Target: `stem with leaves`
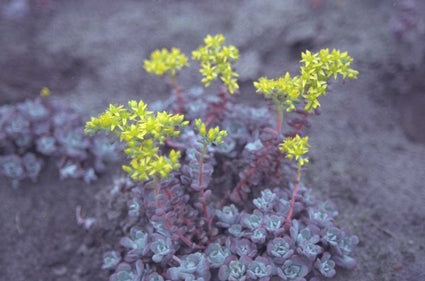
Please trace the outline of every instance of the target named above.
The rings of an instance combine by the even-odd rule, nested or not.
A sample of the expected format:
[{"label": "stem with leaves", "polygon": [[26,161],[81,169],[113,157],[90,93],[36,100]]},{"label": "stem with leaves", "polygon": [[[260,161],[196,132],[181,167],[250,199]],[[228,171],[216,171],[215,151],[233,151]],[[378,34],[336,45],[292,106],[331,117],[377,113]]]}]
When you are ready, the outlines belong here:
[{"label": "stem with leaves", "polygon": [[287,138],[280,144],[279,148],[281,152],[286,153],[286,157],[290,160],[295,160],[297,163],[297,173],[293,191],[291,197],[290,206],[287,217],[286,216],[284,227],[285,225],[285,230],[289,231],[291,224],[292,215],[296,197],[301,177],[301,170],[302,166],[309,162],[308,158],[304,156],[309,150],[308,137],[301,137],[297,135],[292,138]]}]

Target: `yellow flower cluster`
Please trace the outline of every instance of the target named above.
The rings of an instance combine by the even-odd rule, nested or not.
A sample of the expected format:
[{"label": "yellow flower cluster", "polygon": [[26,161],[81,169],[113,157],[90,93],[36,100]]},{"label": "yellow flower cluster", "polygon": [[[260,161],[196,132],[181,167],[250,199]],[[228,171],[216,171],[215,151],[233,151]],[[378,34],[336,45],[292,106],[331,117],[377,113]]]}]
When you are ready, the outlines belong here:
[{"label": "yellow flower cluster", "polygon": [[309,50],[302,54],[300,75],[292,77],[287,73],[282,77],[275,79],[270,79],[263,77],[254,83],[257,92],[262,94],[273,101],[278,109],[289,112],[295,110],[295,103],[301,100],[305,101],[304,109],[310,112],[321,105],[317,99],[321,96],[326,94],[328,79],[332,77],[336,79],[339,74],[343,79],[347,78],[352,79],[356,79],[359,72],[349,67],[353,59],[345,52],[333,49],[330,53],[329,49],[323,49],[316,53],[312,54]]},{"label": "yellow flower cluster", "polygon": [[165,74],[171,77],[175,76],[177,71],[184,67],[189,65],[188,63],[188,59],[180,50],[176,48],[172,48],[170,51],[164,48],[163,49],[152,52],[150,56],[150,60],[144,60],[144,68],[147,72],[152,73],[157,75],[161,75]]},{"label": "yellow flower cluster", "polygon": [[49,88],[47,87],[43,87],[40,92],[40,96],[43,97],[45,97],[50,96],[51,92]]},{"label": "yellow flower cluster", "polygon": [[204,40],[205,45],[201,46],[192,52],[192,58],[195,60],[200,62],[201,66],[200,72],[203,76],[202,82],[207,88],[212,81],[216,80],[220,76],[221,81],[228,87],[229,93],[233,94],[239,87],[236,79],[239,75],[232,70],[231,62],[239,59],[239,51],[234,45],[224,46],[225,38],[222,34],[219,34],[214,36],[208,35]]},{"label": "yellow flower cluster", "polygon": [[166,178],[172,170],[179,169],[179,165],[180,151],[171,150],[168,155],[159,155],[159,146],[163,144],[166,138],[179,136],[180,131],[177,129],[188,125],[188,121],[184,121],[184,116],[179,114],[170,114],[165,111],[155,113],[147,110],[147,105],[142,101],[137,102],[133,100],[128,102],[128,109],[121,105],[118,106],[110,105],[108,109],[97,118],[92,117],[90,121],[86,123],[85,132],[88,134],[92,134],[100,130],[113,131],[120,139],[120,141],[124,141],[126,145],[124,152],[130,157],[130,165],[123,165],[123,170],[129,173],[132,179],[142,181],[151,178]]},{"label": "yellow flower cluster", "polygon": [[222,130],[217,126],[213,128],[211,128],[207,130],[206,128],[206,124],[200,119],[196,119],[195,122],[195,127],[198,131],[200,136],[202,137],[204,145],[205,144],[213,144],[218,145],[223,143],[223,138],[225,138],[228,134],[226,130]]},{"label": "yellow flower cluster", "polygon": [[295,159],[297,162],[298,167],[300,167],[309,162],[308,158],[303,156],[308,152],[310,146],[308,143],[308,136],[304,137],[299,137],[301,136],[297,135],[293,138],[286,138],[279,146],[280,151],[286,153],[286,157],[290,160]]}]

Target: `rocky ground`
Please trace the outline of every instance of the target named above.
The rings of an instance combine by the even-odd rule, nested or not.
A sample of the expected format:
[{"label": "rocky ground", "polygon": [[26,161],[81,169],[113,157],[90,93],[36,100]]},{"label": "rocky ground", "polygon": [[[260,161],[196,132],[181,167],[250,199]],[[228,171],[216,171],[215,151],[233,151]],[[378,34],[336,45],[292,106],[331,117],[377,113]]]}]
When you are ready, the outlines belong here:
[{"label": "rocky ground", "polygon": [[[60,0],[2,1],[0,5],[0,104],[12,103],[37,96],[42,87],[48,86],[55,96],[76,106],[89,114],[97,114],[110,103],[124,103],[130,99],[142,99],[148,102],[166,98],[170,91],[161,79],[148,74],[142,70],[143,60],[156,48],[176,46],[187,54],[201,43],[206,34],[224,33],[228,42],[240,48],[240,61],[237,66],[241,85],[240,102],[251,104],[265,103],[255,93],[252,82],[262,75],[276,77],[287,71],[296,72],[301,51],[306,49],[337,48],[348,51],[355,60],[354,67],[360,71],[359,80],[346,83],[333,83],[329,95],[322,100],[322,115],[315,118],[309,132],[311,143],[311,163],[304,179],[306,185],[313,188],[317,197],[334,201],[340,210],[339,223],[347,227],[361,239],[355,254],[359,266],[353,271],[340,270],[334,280],[359,280],[410,281],[425,280],[425,127],[424,123],[425,89],[425,27],[420,15],[425,13],[424,1],[357,0],[286,0],[217,1]],[[118,244],[119,226],[111,226],[108,232],[88,233],[75,222],[75,207],[81,206],[85,214],[95,216],[95,206],[105,208],[100,191],[112,186],[111,172],[90,186],[75,180],[59,181],[52,163],[45,169],[37,183],[24,182],[19,189],[12,189],[4,179],[0,184],[0,280],[107,280],[107,272],[100,270],[102,253]],[[185,89],[199,85],[197,71],[184,70],[178,79]],[[11,9],[10,2],[20,2],[23,8]]]}]

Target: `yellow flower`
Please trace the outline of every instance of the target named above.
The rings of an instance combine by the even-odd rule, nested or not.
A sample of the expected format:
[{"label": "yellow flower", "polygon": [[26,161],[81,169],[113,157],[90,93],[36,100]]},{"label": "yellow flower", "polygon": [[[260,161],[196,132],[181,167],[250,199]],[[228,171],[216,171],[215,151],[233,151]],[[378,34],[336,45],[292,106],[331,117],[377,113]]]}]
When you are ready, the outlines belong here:
[{"label": "yellow flower", "polygon": [[43,87],[40,92],[40,96],[44,97],[49,96],[50,96],[51,92],[49,88],[47,87]]},{"label": "yellow flower", "polygon": [[239,87],[235,78],[239,75],[233,71],[231,62],[239,59],[239,51],[234,45],[224,46],[225,38],[222,34],[215,35],[215,36],[207,35],[204,41],[205,45],[200,47],[192,52],[192,59],[199,61],[201,66],[200,71],[203,77],[201,81],[206,87],[210,86],[211,82],[220,77],[223,84],[227,86],[229,93],[233,94]]},{"label": "yellow flower", "polygon": [[171,51],[168,50],[164,48],[160,50],[156,50],[151,53],[150,60],[144,60],[144,68],[147,72],[152,73],[157,75],[161,75],[165,74],[171,77],[175,76],[177,71],[181,69],[185,66],[188,66],[188,58],[183,54],[182,54],[180,50],[176,48],[172,48]]},{"label": "yellow flower", "polygon": [[172,170],[178,169],[180,165],[179,161],[180,153],[173,150],[170,151],[169,155],[161,155],[159,147],[164,143],[166,138],[175,137],[180,133],[179,128],[188,125],[188,121],[184,121],[184,116],[179,114],[172,115],[165,111],[154,114],[152,111],[147,111],[147,105],[142,101],[128,101],[128,109],[121,105],[117,106],[111,105],[104,113],[100,114],[98,118],[92,117],[90,121],[86,123],[85,132],[91,134],[100,130],[105,130],[114,132],[126,145],[124,152],[130,157],[130,164],[121,166],[133,179],[142,181],[151,178],[166,178]]},{"label": "yellow flower", "polygon": [[308,158],[304,156],[304,155],[308,153],[310,145],[308,143],[308,136],[302,138],[298,135],[297,135],[293,138],[286,138],[279,146],[280,151],[286,153],[286,157],[290,160],[295,159],[300,167],[309,162]]},{"label": "yellow flower", "polygon": [[329,49],[323,49],[316,53],[312,53],[308,50],[300,55],[302,58],[300,62],[303,64],[300,68],[300,74],[292,77],[288,72],[283,76],[276,79],[269,79],[262,76],[257,82],[253,82],[257,92],[263,94],[266,98],[270,99],[274,102],[277,109],[282,111],[285,110],[289,112],[295,110],[295,103],[301,100],[305,101],[304,109],[309,112],[320,106],[318,99],[326,93],[328,79],[331,77],[337,78],[340,74],[344,80],[345,78],[356,79],[359,72],[349,67],[353,59],[349,56],[347,52],[341,52],[335,49],[329,52]]},{"label": "yellow flower", "polygon": [[223,138],[227,136],[228,134],[226,130],[222,130],[217,126],[213,128],[211,128],[207,130],[206,127],[205,123],[200,119],[196,119],[195,122],[195,127],[199,133],[199,134],[202,138],[204,145],[209,144],[213,144],[211,143],[218,145],[223,143]]}]

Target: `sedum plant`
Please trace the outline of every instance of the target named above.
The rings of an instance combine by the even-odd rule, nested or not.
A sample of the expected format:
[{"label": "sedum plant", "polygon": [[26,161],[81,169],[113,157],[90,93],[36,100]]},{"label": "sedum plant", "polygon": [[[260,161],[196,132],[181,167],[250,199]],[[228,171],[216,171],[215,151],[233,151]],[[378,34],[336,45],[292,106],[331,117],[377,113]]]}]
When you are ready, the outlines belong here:
[{"label": "sedum plant", "polygon": [[18,186],[21,180],[28,179],[36,181],[47,159],[52,158],[56,160],[58,170],[58,174],[61,179],[70,178],[79,178],[89,182],[96,180],[98,174],[104,171],[107,163],[117,161],[119,157],[117,146],[104,136],[100,135],[93,137],[89,137],[84,134],[84,115],[70,106],[51,97],[49,89],[45,87],[41,91],[39,97],[13,105],[6,105],[0,106],[0,176],[10,179],[14,187]]},{"label": "sedum plant", "polygon": [[[124,214],[117,223],[131,227],[124,229],[125,235],[120,241],[122,248],[105,253],[103,269],[115,269],[109,280],[160,280],[239,281],[262,280],[318,281],[333,277],[338,267],[350,269],[355,268],[355,260],[350,256],[359,239],[345,229],[341,229],[336,222],[337,210],[331,203],[316,200],[311,191],[301,183],[301,173],[308,161],[308,137],[302,134],[301,129],[308,124],[305,119],[287,121],[295,131],[283,134],[273,128],[266,108],[249,108],[224,97],[232,92],[228,84],[228,91],[220,90],[218,96],[206,95],[201,88],[193,88],[183,93],[181,108],[175,108],[173,98],[158,106],[159,112],[149,111],[145,102],[130,102],[127,110],[122,106],[112,106],[102,114],[87,123],[86,132],[92,133],[98,130],[113,131],[123,142],[131,164],[122,166],[135,182],[129,182],[126,177],[120,179],[120,197],[126,199],[128,219]],[[305,51],[302,60],[304,65],[299,76],[286,75],[279,81],[262,78],[255,85],[268,98],[275,98],[282,110],[294,111],[304,117],[311,113],[319,106],[318,98],[325,93],[328,79],[333,76],[356,78],[357,72],[349,67],[352,59],[345,53],[324,50],[314,54]],[[224,36],[207,36],[204,46],[193,52],[193,57],[201,61],[202,72],[207,75],[202,82],[208,83],[223,73],[212,74],[237,53],[233,48],[223,48]]]}]

